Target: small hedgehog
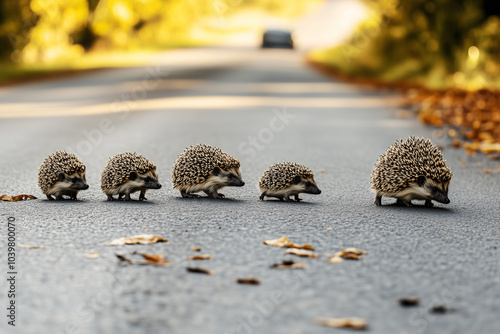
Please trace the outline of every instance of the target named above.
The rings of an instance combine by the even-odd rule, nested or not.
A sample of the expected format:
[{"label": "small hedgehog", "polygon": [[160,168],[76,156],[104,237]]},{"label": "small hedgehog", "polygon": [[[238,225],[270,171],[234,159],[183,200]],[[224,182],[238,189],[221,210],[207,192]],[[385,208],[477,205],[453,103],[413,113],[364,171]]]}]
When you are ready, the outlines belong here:
[{"label": "small hedgehog", "polygon": [[265,197],[274,197],[279,198],[280,201],[294,201],[289,197],[294,196],[296,202],[302,201],[299,197],[299,193],[320,194],[321,190],[318,188],[314,178],[313,172],[305,166],[290,162],[284,162],[275,164],[269,167],[264,171],[259,180],[259,188],[262,193],[259,200],[264,200]]},{"label": "small hedgehog", "polygon": [[107,196],[107,201],[114,201],[113,195],[118,195],[118,200],[122,200],[123,195],[126,202],[131,200],[130,194],[135,192],[140,191],[139,201],[146,200],[145,194],[148,189],[160,189],[161,185],[158,181],[158,177],[155,165],[140,154],[127,152],[113,156],[108,161],[101,174],[101,189]]},{"label": "small hedgehog", "polygon": [[177,158],[174,164],[172,172],[172,176],[174,188],[180,190],[181,196],[185,198],[200,197],[194,193],[202,191],[206,193],[210,198],[225,198],[223,194],[218,193],[218,190],[226,186],[236,186],[241,187],[245,184],[242,180],[240,169],[240,162],[220,149],[203,144],[186,148]]},{"label": "small hedgehog", "polygon": [[432,200],[446,204],[450,203],[448,196],[448,189],[452,174],[451,170],[446,166],[446,162],[437,146],[433,144],[430,140],[416,137],[407,138],[409,139],[397,141],[391,146],[379,158],[375,166],[371,176],[371,181],[372,189],[376,192],[375,201],[376,206],[380,206],[382,196],[397,198],[397,203],[412,206],[411,200],[425,200],[425,206],[433,206]]},{"label": "small hedgehog", "polygon": [[56,200],[63,200],[65,196],[69,196],[70,199],[75,200],[77,199],[77,195],[80,190],[85,190],[89,188],[88,184],[86,182],[86,168],[78,158],[74,154],[70,154],[64,151],[57,151],[57,152],[49,156],[44,160],[39,168],[38,175],[38,184],[42,191],[47,197],[48,200],[54,200],[53,195]]}]

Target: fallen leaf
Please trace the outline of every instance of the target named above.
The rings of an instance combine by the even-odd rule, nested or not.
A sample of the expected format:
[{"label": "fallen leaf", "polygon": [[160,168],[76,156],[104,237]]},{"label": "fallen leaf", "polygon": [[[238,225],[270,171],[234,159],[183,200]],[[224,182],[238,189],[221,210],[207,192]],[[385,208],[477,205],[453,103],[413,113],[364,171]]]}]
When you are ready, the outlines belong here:
[{"label": "fallen leaf", "polygon": [[269,240],[262,242],[266,245],[277,247],[288,248],[306,249],[314,251],[315,249],[311,246],[308,244],[298,245],[293,243],[285,236],[282,237],[278,239]]},{"label": "fallen leaf", "polygon": [[303,257],[317,258],[318,256],[317,254],[309,250],[293,248],[290,248],[286,250],[285,254],[291,254]]},{"label": "fallen leaf", "polygon": [[129,264],[146,265],[169,266],[171,263],[165,259],[163,255],[161,254],[153,254],[139,253],[135,252],[131,254],[135,254],[140,255],[144,258],[144,260],[140,260],[130,259],[124,256],[119,254],[115,254],[119,260],[120,262],[124,262]]},{"label": "fallen leaf", "polygon": [[325,169],[319,169],[319,173],[325,173]]},{"label": "fallen leaf", "polygon": [[286,248],[291,246],[292,244],[292,242],[285,236],[282,237],[278,239],[269,240],[262,242],[266,245],[277,247],[284,247]]},{"label": "fallen leaf", "polygon": [[0,196],[0,201],[6,201],[13,202],[26,200],[31,199],[36,199],[38,198],[32,195],[23,194],[14,196],[11,197],[11,196],[5,194]]},{"label": "fallen leaf", "polygon": [[496,154],[491,154],[493,155],[489,155],[486,157],[490,160],[492,160],[499,161],[500,159],[500,155]]},{"label": "fallen leaf", "polygon": [[328,231],[330,231],[334,229],[332,227],[328,227],[327,230]]},{"label": "fallen leaf", "polygon": [[498,169],[485,169],[484,168],[483,173],[488,174],[500,173],[500,168],[496,168]]},{"label": "fallen leaf", "polygon": [[335,253],[333,257],[340,257],[345,259],[356,260],[361,260],[362,256],[362,255],[366,255],[368,253],[365,251],[359,250],[355,248],[347,248],[343,250],[336,253]]},{"label": "fallen leaf", "polygon": [[40,249],[44,249],[47,247],[43,246],[33,245],[28,245],[18,244],[18,247],[23,248]]},{"label": "fallen leaf", "polygon": [[292,260],[285,260],[280,264],[275,264],[271,265],[271,268],[280,269],[297,269],[304,268],[306,265],[307,264],[302,262],[296,263]]},{"label": "fallen leaf", "polygon": [[347,328],[359,330],[364,330],[368,327],[366,319],[351,317],[353,318],[319,318],[316,320],[318,324],[329,327],[342,328]]},{"label": "fallen leaf", "polygon": [[417,298],[413,298],[414,297],[410,298],[402,298],[398,300],[399,304],[404,307],[417,306],[419,303],[419,299]]},{"label": "fallen leaf", "polygon": [[90,259],[95,259],[99,257],[99,253],[98,252],[94,252],[92,253],[86,253],[85,252],[84,257]]},{"label": "fallen leaf", "polygon": [[430,313],[439,314],[451,313],[456,311],[456,309],[447,308],[445,305],[435,305],[437,306],[433,306],[429,311]]},{"label": "fallen leaf", "polygon": [[189,267],[186,268],[188,272],[197,273],[199,273],[209,275],[213,275],[214,273],[213,271],[201,268]]},{"label": "fallen leaf", "polygon": [[201,248],[197,247],[190,247],[191,250],[194,251],[198,252],[201,251]]},{"label": "fallen leaf", "polygon": [[337,256],[333,256],[328,259],[329,264],[330,263],[339,263],[343,262],[343,259],[341,257]]},{"label": "fallen leaf", "polygon": [[209,254],[202,254],[198,255],[194,255],[189,257],[189,260],[207,260],[212,258],[213,257]]},{"label": "fallen leaf", "polygon": [[254,278],[238,278],[237,281],[238,284],[244,284],[255,285],[259,285],[260,283],[260,281],[258,279]]},{"label": "fallen leaf", "polygon": [[159,242],[165,242],[169,241],[165,239],[156,235],[150,234],[144,234],[142,235],[138,235],[130,237],[125,237],[117,239],[114,240],[109,243],[108,243],[104,245],[113,246],[118,246],[128,244],[153,244]]}]

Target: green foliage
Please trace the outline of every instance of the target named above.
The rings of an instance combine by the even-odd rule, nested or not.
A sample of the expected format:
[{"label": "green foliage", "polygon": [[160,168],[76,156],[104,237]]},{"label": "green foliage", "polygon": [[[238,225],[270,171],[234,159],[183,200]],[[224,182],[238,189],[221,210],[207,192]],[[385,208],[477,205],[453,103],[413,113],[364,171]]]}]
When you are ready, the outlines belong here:
[{"label": "green foliage", "polygon": [[315,55],[316,58],[329,63],[352,74],[380,78],[384,80],[412,80],[432,86],[460,85],[467,88],[476,88],[491,80],[491,73],[499,74],[498,63],[500,55],[500,25],[498,17],[494,16],[487,17],[483,8],[483,2],[474,0],[413,0],[409,1],[399,0],[364,0],[368,7],[372,9],[372,14],[355,32],[352,38],[348,43]]}]

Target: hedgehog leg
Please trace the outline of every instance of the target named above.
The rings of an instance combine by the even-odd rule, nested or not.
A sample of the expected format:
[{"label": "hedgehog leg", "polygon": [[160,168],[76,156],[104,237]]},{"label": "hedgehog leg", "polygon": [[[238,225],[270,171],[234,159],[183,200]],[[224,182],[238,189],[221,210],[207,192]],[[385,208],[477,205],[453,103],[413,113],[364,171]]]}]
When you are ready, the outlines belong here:
[{"label": "hedgehog leg", "polygon": [[212,198],[221,199],[225,198],[225,196],[223,194],[219,193],[214,189],[207,189],[209,190],[204,190],[204,191],[208,196]]},{"label": "hedgehog leg", "polygon": [[294,195],[295,201],[298,202],[302,201],[303,200],[299,198],[299,194],[295,194],[297,195]]},{"label": "hedgehog leg", "polygon": [[411,198],[410,200],[398,199],[398,202],[396,203],[404,205],[408,207],[412,207],[413,205],[411,201]]},{"label": "hedgehog leg", "polygon": [[276,197],[280,200],[278,201],[284,201],[286,200],[282,197]]},{"label": "hedgehog leg", "polygon": [[380,206],[382,205],[381,201],[382,195],[381,196],[378,192],[375,197],[375,202],[374,202],[376,206]]},{"label": "hedgehog leg", "polygon": [[266,192],[263,192],[260,196],[260,200],[263,201],[266,195]]},{"label": "hedgehog leg", "polygon": [[107,201],[114,201],[115,200],[112,195],[107,195]]},{"label": "hedgehog leg", "polygon": [[63,198],[62,194],[58,194],[57,196],[56,194],[56,200],[64,200],[64,196]]},{"label": "hedgehog leg", "polygon": [[75,200],[77,200],[77,196],[78,192],[76,191],[72,192],[70,194],[70,199]]},{"label": "hedgehog leg", "polygon": [[147,200],[147,198],[145,196],[146,190],[141,190],[141,192],[139,198],[140,201]]},{"label": "hedgehog leg", "polygon": [[49,201],[54,200],[54,198],[50,195],[46,195],[46,196]]},{"label": "hedgehog leg", "polygon": [[124,201],[132,201],[131,196],[130,198],[130,193],[126,192],[128,193],[125,193]]},{"label": "hedgehog leg", "polygon": [[434,205],[432,202],[432,200],[428,199],[425,201],[425,206],[429,207],[433,207]]},{"label": "hedgehog leg", "polygon": [[119,201],[123,200],[123,195],[124,194],[120,193],[118,195],[118,200],[121,200]]},{"label": "hedgehog leg", "polygon": [[199,198],[200,196],[196,194],[189,193],[189,194],[184,190],[180,190],[181,194],[182,197],[185,198]]}]

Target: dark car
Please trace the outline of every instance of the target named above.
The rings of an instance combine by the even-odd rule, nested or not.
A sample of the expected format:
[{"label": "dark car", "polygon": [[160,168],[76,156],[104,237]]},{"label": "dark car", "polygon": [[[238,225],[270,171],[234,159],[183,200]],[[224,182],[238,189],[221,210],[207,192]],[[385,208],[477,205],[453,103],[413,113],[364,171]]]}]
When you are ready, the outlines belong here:
[{"label": "dark car", "polygon": [[284,30],[273,29],[271,30],[266,30],[263,35],[262,44],[262,48],[284,48],[293,49],[294,45],[292,35],[290,31]]}]

